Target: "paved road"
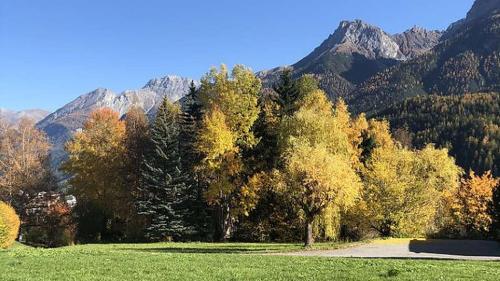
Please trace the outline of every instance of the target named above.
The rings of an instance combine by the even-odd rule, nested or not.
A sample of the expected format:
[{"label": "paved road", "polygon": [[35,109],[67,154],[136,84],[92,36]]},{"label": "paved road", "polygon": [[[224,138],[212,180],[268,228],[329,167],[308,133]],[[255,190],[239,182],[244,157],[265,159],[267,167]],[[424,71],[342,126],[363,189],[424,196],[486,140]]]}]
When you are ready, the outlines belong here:
[{"label": "paved road", "polygon": [[369,243],[347,248],[335,250],[317,250],[288,253],[287,255],[314,256],[337,257],[352,257],[375,258],[413,258],[436,259],[456,259],[479,260],[500,260],[500,244],[494,241],[472,240],[434,240],[412,239],[391,239],[387,240],[379,240]]}]

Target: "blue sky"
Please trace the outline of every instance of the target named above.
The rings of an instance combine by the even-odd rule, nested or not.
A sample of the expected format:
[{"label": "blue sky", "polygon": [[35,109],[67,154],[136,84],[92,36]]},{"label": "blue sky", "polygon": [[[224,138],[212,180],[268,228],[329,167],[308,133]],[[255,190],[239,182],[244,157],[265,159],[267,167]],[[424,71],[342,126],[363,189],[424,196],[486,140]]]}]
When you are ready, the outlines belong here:
[{"label": "blue sky", "polygon": [[444,29],[452,22],[464,17],[474,0],[359,0],[355,1],[319,0],[298,1],[290,0],[235,0],[231,1],[219,0],[206,1],[180,0],[176,1],[142,0],[115,1],[104,0],[0,0],[0,107],[12,109],[40,108],[54,110],[77,97],[98,87],[106,87],[118,92],[126,89],[141,88],[150,78],[173,74],[195,78],[204,74],[210,67],[225,63],[230,66],[239,63],[244,64],[256,71],[295,62],[313,50],[337,28],[339,21],[346,19],[361,19],[378,26],[390,33],[401,32],[416,25],[430,29]]}]

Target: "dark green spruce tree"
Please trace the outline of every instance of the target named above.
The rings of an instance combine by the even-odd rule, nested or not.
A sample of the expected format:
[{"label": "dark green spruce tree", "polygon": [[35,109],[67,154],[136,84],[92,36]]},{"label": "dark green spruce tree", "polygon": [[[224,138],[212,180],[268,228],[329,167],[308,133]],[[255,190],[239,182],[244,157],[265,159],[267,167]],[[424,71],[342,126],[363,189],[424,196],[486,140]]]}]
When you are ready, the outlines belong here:
[{"label": "dark green spruce tree", "polygon": [[148,220],[148,224],[145,230],[146,237],[153,241],[160,241],[169,239],[176,240],[184,240],[191,231],[191,227],[188,221],[189,211],[186,205],[188,201],[188,178],[182,171],[179,142],[179,117],[180,111],[178,107],[170,102],[165,98],[158,110],[154,123],[151,128],[149,142],[149,147],[145,154],[144,160],[141,171],[140,198],[137,203],[138,214],[145,216]]},{"label": "dark green spruce tree", "polygon": [[292,71],[289,69],[285,69],[280,75],[279,81],[273,86],[273,90],[277,94],[272,96],[274,101],[278,104],[280,108],[279,117],[287,116],[291,116],[295,112],[296,108],[296,102],[300,97],[300,89],[297,81],[292,76]]},{"label": "dark green spruce tree", "polygon": [[189,188],[188,193],[188,198],[186,205],[190,212],[189,222],[192,227],[192,231],[190,238],[194,240],[210,240],[213,232],[213,223],[210,214],[209,208],[203,196],[206,189],[199,178],[199,173],[195,170],[195,166],[201,161],[202,157],[195,148],[197,137],[198,125],[202,118],[202,104],[198,97],[198,90],[192,80],[189,92],[184,98],[180,120],[180,129],[179,138],[181,161],[183,172],[187,175]]}]

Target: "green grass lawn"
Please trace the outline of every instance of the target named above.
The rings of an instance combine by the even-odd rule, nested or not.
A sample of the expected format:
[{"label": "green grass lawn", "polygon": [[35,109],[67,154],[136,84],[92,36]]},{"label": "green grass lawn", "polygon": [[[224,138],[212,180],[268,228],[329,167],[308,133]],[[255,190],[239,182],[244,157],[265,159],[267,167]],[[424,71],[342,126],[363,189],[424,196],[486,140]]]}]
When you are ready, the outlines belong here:
[{"label": "green grass lawn", "polygon": [[[299,244],[203,243],[157,243],[153,244],[125,244],[83,245],[54,249],[39,249],[18,245],[8,250],[0,250],[0,281],[17,280],[131,280],[137,281],[148,280],[498,280],[500,273],[500,263],[483,261],[459,261],[376,259],[360,259],[261,255],[267,253],[298,250],[303,248]],[[316,248],[330,249],[345,246],[345,244],[318,244]]]}]

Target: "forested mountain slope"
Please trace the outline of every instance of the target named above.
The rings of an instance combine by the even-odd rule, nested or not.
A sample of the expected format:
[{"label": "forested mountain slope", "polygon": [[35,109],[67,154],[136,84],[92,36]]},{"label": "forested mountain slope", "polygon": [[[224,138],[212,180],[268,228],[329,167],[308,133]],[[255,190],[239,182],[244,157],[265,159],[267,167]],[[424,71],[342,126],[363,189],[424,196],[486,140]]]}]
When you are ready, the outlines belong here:
[{"label": "forested mountain slope", "polygon": [[[454,26],[444,35],[445,39],[430,51],[415,59],[400,63],[377,74],[363,83],[349,99],[352,108],[357,112],[365,112],[372,113],[383,109],[387,106],[413,96],[429,94],[444,95],[460,95],[472,92],[500,91],[500,14],[497,8],[480,17],[467,18]],[[469,15],[475,15],[472,9]],[[494,5],[500,6],[499,1]],[[489,2],[480,0],[475,2]],[[476,8],[481,6],[475,4]]]},{"label": "forested mountain slope", "polygon": [[446,96],[430,95],[411,98],[385,109],[375,116],[387,118],[390,122],[393,129],[404,128],[408,130],[415,146],[421,147],[428,143],[435,143],[436,145],[450,148],[450,152],[456,159],[457,163],[466,170],[471,169],[479,173],[489,170],[496,176],[500,176],[500,164],[498,160],[500,156],[500,92],[479,93],[456,96]]}]

